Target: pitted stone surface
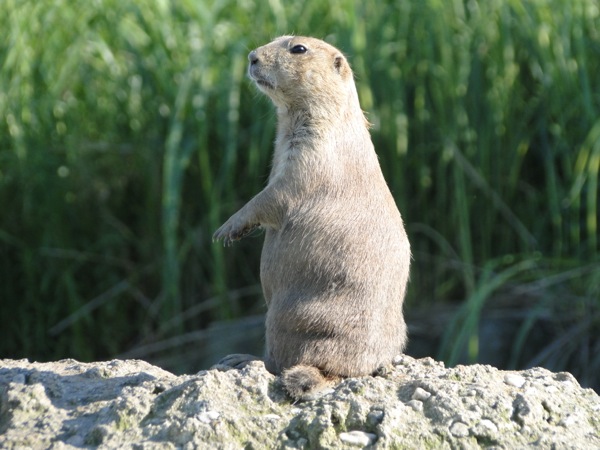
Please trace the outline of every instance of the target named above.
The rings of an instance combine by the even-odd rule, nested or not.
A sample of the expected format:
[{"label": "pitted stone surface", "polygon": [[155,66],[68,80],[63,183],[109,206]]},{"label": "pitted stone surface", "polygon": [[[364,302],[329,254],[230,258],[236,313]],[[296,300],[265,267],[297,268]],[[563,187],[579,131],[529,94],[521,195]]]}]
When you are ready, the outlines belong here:
[{"label": "pitted stone surface", "polygon": [[448,367],[429,358],[417,360],[401,355],[383,376],[346,379],[317,399],[295,404],[284,394],[277,378],[267,372],[261,362],[253,362],[241,370],[206,370],[194,375],[177,376],[142,361],[134,360],[86,363],[69,360],[46,363],[32,363],[26,360],[0,360],[0,449],[61,449],[100,448],[148,449],[205,448],[221,449],[264,448],[296,449],[305,448],[523,448],[535,443],[537,448],[600,448],[600,397],[591,389],[583,389],[569,373],[554,373],[538,368],[517,372],[507,372],[483,365]]}]

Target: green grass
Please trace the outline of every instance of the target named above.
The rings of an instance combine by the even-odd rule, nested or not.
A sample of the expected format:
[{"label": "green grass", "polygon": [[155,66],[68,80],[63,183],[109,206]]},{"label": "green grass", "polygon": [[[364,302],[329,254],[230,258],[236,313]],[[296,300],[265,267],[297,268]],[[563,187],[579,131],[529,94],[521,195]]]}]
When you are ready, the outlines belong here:
[{"label": "green grass", "polygon": [[[266,183],[275,124],[274,108],[245,79],[247,51],[283,33],[307,34],[326,39],[346,52],[354,69],[363,108],[367,111],[382,168],[405,219],[412,244],[414,259],[407,309],[461,304],[449,323],[438,353],[449,362],[478,361],[481,314],[509,293],[514,293],[513,307],[524,311],[509,357],[513,368],[533,363],[574,370],[591,384],[600,366],[600,245],[599,240],[600,96],[600,9],[594,0],[464,1],[381,2],[372,7],[358,1],[306,2],[201,1],[157,2],[147,0],[61,1],[48,2],[5,0],[0,7],[0,205],[0,357],[100,359],[159,342],[192,341],[215,322],[233,320],[264,311],[257,284],[261,237],[250,238],[228,250],[211,243],[212,231]],[[532,337],[543,324],[552,338],[532,354]],[[196,351],[211,345],[203,334]],[[524,288],[529,301],[518,303]]]}]

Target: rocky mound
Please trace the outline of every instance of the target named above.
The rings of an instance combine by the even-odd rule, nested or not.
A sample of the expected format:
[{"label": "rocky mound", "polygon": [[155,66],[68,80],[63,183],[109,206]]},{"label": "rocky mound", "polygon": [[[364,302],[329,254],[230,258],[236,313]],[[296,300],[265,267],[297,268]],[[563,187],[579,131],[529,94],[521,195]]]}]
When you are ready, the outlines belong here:
[{"label": "rocky mound", "polygon": [[520,448],[534,446],[541,448],[600,448],[600,397],[591,389],[583,389],[569,373],[554,373],[538,368],[517,372],[508,372],[481,365],[447,368],[429,358],[418,360],[402,355],[382,376],[347,379],[316,400],[293,404],[283,392],[277,378],[268,373],[258,361],[241,370],[206,370],[194,375],[177,376],[144,362],[135,360],[86,363],[69,360],[47,363],[31,363],[26,360],[0,360],[0,448],[16,449],[29,448],[73,449],[87,447],[138,449],[204,448],[245,449],[279,448],[286,449],[315,448]]}]

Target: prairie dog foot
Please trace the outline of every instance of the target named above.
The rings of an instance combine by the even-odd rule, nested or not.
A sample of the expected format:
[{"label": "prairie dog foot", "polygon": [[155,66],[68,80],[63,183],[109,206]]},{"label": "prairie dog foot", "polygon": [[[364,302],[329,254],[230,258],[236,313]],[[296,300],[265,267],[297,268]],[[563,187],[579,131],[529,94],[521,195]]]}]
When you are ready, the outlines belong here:
[{"label": "prairie dog foot", "polygon": [[247,354],[231,354],[226,356],[219,361],[214,365],[210,368],[219,370],[224,371],[231,369],[241,369],[249,363],[253,361],[260,361],[261,359],[253,355]]},{"label": "prairie dog foot", "polygon": [[311,366],[297,365],[283,371],[281,377],[284,388],[290,396],[296,400],[312,400],[319,397],[341,379],[338,377],[325,377],[318,368]]}]

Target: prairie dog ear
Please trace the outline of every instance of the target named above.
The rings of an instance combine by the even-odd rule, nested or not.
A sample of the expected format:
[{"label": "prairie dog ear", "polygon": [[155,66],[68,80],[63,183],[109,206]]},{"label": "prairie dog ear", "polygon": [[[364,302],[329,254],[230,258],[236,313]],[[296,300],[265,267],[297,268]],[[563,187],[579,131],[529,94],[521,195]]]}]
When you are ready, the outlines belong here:
[{"label": "prairie dog ear", "polygon": [[351,70],[348,63],[345,57],[341,54],[339,53],[334,56],[334,68],[338,74],[339,74],[343,77],[341,78],[346,78],[350,73],[351,75]]}]

